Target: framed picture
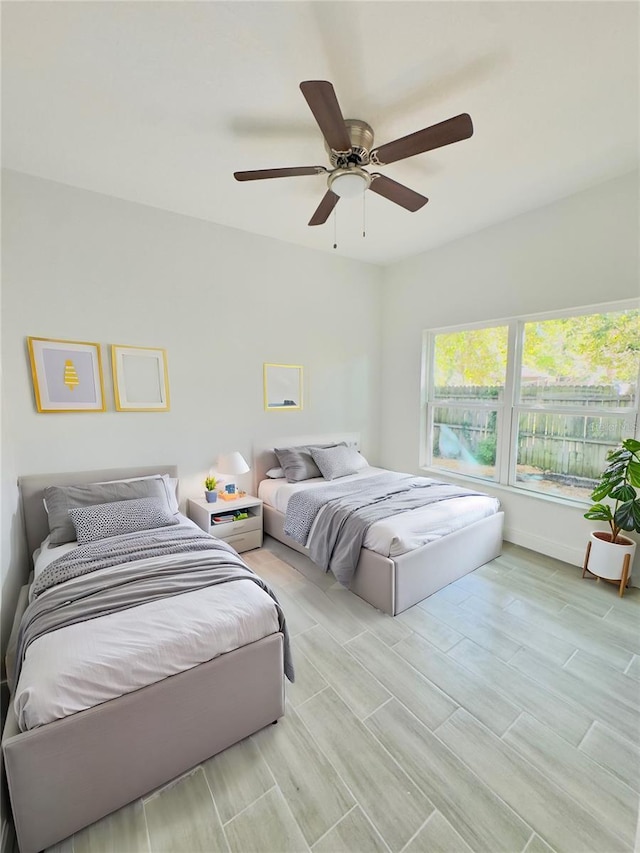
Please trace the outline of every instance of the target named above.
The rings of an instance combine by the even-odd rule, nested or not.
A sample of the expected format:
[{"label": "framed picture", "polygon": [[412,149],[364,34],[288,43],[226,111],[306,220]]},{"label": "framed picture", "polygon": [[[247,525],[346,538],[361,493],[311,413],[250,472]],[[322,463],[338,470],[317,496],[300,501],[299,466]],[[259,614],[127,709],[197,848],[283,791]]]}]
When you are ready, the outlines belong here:
[{"label": "framed picture", "polygon": [[264,363],[264,410],[275,411],[303,409],[303,367],[298,365],[272,364]]},{"label": "framed picture", "polygon": [[116,411],[168,411],[170,407],[166,351],[162,349],[111,345],[111,351]]},{"label": "framed picture", "polygon": [[32,337],[28,337],[27,341],[37,410],[41,413],[86,412],[102,412],[106,410],[104,393],[100,346],[96,343],[60,340]]}]

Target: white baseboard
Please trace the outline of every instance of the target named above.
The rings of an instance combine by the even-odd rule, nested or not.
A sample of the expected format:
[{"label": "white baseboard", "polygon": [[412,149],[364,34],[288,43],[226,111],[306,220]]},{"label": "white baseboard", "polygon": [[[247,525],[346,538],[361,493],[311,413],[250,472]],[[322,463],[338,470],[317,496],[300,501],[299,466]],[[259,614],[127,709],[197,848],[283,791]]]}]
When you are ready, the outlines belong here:
[{"label": "white baseboard", "polygon": [[584,550],[576,549],[534,534],[528,531],[518,530],[505,525],[504,536],[505,540],[537,552],[574,565],[582,566],[584,558]]},{"label": "white baseboard", "polygon": [[[573,548],[526,531],[518,530],[505,525],[504,534],[504,539],[509,542],[579,567],[583,565],[586,548],[580,549]],[[631,586],[640,587],[640,570],[636,569],[635,576],[632,575]]]}]

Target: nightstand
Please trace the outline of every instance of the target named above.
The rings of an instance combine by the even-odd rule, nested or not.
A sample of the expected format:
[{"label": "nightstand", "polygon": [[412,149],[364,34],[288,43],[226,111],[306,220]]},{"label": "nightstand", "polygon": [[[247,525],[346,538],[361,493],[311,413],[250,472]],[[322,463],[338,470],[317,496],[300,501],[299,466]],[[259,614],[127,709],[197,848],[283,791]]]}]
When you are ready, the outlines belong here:
[{"label": "nightstand", "polygon": [[[209,503],[204,499],[188,499],[187,513],[190,519],[206,532],[225,541],[233,547],[237,552],[241,552],[262,547],[263,536],[263,503],[261,499],[247,495],[247,496],[228,501],[220,499],[213,503]],[[224,516],[238,510],[248,513],[248,518],[235,521],[215,522],[213,517]]]}]

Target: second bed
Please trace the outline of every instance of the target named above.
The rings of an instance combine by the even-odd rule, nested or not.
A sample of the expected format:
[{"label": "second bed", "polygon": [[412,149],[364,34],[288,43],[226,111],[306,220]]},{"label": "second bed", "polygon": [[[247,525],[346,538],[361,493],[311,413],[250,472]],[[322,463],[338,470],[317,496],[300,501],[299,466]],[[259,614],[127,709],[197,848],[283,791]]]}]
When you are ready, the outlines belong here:
[{"label": "second bed", "polygon": [[[400,613],[452,582],[501,554],[504,515],[497,499],[485,494],[469,494],[408,511],[375,522],[367,529],[349,589],[375,607],[391,615]],[[278,467],[278,460],[272,447],[256,454],[256,468],[259,478],[258,495],[264,502],[264,532],[308,557],[310,549],[285,533],[286,510],[292,497],[301,492],[329,485],[329,481],[321,477],[292,483],[283,477],[273,477],[273,470]],[[357,483],[388,472],[367,465],[356,473],[331,481],[335,483]],[[347,443],[354,445],[353,436],[346,436]]]}]

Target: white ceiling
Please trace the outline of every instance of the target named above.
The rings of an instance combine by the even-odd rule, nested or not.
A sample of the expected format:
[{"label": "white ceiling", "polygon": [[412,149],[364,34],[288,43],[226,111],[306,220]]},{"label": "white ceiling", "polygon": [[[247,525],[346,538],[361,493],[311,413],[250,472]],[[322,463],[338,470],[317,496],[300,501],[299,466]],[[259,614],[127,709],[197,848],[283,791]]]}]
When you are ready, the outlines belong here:
[{"label": "white ceiling", "polygon": [[342,200],[336,209],[338,254],[383,264],[420,252],[637,168],[638,160],[638,4],[634,2],[456,2],[237,2],[3,2],[2,7],[2,158],[5,167],[332,253],[334,220],[313,228],[306,225],[327,187],[321,175],[238,184],[233,178],[234,170],[328,164],[321,134],[298,87],[305,78],[332,81],[345,117],[369,121],[379,145],[466,111],[472,116],[476,132],[471,139],[382,168],[383,173],[429,197],[429,205],[413,214],[370,192],[366,194],[366,239],[362,239],[362,201]]}]

